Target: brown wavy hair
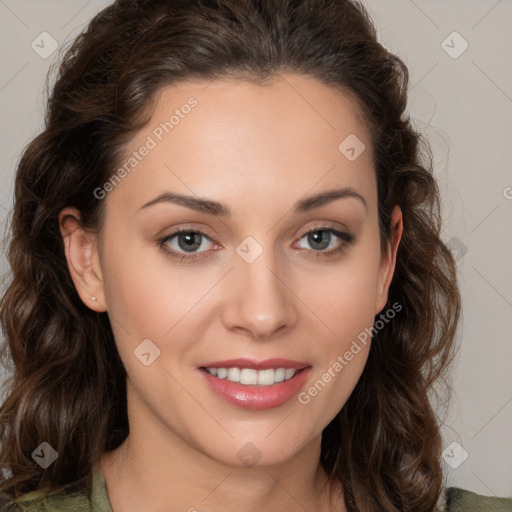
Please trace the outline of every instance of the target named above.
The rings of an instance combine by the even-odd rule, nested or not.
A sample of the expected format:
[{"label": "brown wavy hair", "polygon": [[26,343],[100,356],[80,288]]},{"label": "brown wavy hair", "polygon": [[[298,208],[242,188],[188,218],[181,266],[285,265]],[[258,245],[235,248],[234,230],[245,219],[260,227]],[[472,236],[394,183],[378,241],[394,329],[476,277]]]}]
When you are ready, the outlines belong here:
[{"label": "brown wavy hair", "polygon": [[[430,146],[412,126],[406,114],[408,71],[402,60],[379,44],[372,20],[363,5],[353,0],[119,0],[100,11],[65,51],[47,102],[44,131],[25,147],[17,167],[8,256],[13,275],[0,304],[0,321],[6,340],[1,353],[5,367],[13,372],[5,384],[5,398],[0,410],[0,465],[3,471],[0,492],[13,498],[37,489],[90,492],[92,469],[103,453],[119,446],[129,433],[126,400],[126,372],[119,357],[107,313],[95,313],[81,301],[68,270],[58,219],[59,212],[68,205],[80,209],[84,229],[98,233],[102,226],[104,201],[97,200],[93,192],[113,175],[131,138],[150,121],[159,89],[190,79],[209,80],[236,77],[259,82],[286,72],[311,75],[326,84],[352,94],[370,130],[377,179],[379,222],[382,246],[390,242],[390,212],[397,203],[403,212],[403,233],[387,304],[398,302],[404,310],[374,335],[366,366],[350,398],[322,434],[321,462],[332,483],[342,483],[347,508],[352,511],[432,511],[443,487],[441,421],[432,402],[438,383],[447,383],[447,371],[455,353],[455,338],[461,306],[454,259],[440,237],[441,223],[439,189],[433,176]],[[60,454],[46,470],[41,468],[30,455],[45,440]]]}]

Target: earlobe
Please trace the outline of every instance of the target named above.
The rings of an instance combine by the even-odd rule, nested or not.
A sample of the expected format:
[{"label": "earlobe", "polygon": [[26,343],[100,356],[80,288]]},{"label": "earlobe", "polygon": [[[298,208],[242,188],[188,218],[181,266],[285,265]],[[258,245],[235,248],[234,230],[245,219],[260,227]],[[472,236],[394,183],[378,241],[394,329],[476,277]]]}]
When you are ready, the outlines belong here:
[{"label": "earlobe", "polygon": [[86,306],[95,311],[102,312],[107,310],[105,298],[103,280],[98,253],[97,237],[90,233],[85,232],[81,227],[81,214],[76,208],[67,207],[59,213],[59,226],[63,240],[68,268],[78,293]]},{"label": "earlobe", "polygon": [[392,211],[391,220],[391,239],[387,246],[385,255],[383,254],[379,271],[379,282],[378,293],[376,303],[375,315],[381,312],[385,305],[388,299],[388,292],[393,277],[396,264],[396,256],[398,247],[402,236],[403,226],[402,212],[400,206],[396,204]]}]

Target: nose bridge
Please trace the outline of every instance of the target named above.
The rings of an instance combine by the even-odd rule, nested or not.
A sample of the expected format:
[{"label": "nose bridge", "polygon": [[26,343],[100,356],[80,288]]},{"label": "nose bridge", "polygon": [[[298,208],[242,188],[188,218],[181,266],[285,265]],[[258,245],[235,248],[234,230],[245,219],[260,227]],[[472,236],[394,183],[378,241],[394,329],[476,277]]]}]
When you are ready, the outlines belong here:
[{"label": "nose bridge", "polygon": [[229,327],[243,329],[250,332],[255,338],[265,338],[270,336],[279,329],[292,324],[295,320],[293,303],[284,275],[280,275],[284,266],[278,259],[271,241],[271,236],[267,236],[262,244],[251,236],[243,240],[236,249],[237,254],[235,268],[232,276],[234,291],[232,297],[232,302],[229,308],[230,313],[226,319]]}]

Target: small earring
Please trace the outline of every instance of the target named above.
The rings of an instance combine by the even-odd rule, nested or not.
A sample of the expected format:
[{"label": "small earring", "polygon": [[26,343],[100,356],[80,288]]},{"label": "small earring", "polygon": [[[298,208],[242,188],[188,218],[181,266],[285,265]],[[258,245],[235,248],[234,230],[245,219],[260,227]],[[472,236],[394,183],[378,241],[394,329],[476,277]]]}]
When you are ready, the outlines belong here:
[{"label": "small earring", "polygon": [[91,295],[91,300],[94,301],[98,300],[95,298],[97,297],[92,296]]}]

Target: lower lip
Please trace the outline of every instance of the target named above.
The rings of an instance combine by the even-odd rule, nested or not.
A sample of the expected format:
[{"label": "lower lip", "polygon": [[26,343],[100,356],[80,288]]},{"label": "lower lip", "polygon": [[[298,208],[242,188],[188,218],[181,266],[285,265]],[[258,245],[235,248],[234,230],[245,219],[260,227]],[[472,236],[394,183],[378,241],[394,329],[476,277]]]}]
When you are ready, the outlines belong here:
[{"label": "lower lip", "polygon": [[310,366],[299,371],[295,376],[288,380],[268,386],[246,385],[215,377],[203,369],[199,369],[210,388],[214,392],[227,402],[242,408],[258,410],[274,408],[284,404],[300,391],[312,371]]}]

